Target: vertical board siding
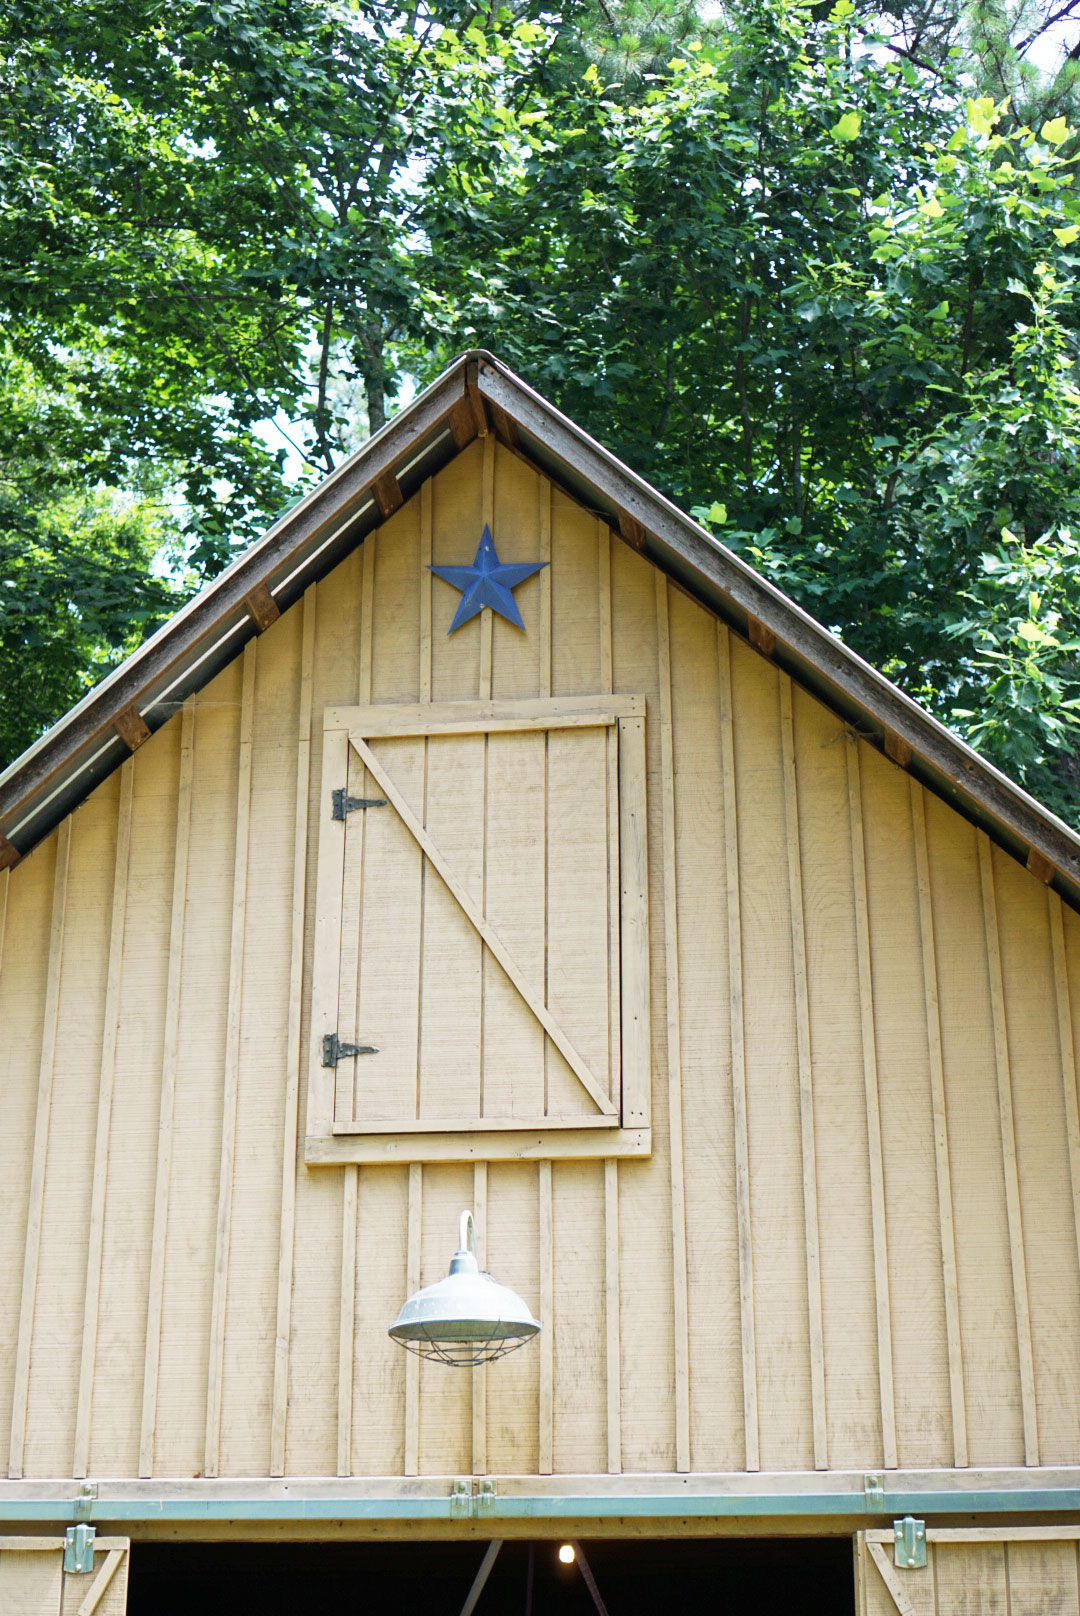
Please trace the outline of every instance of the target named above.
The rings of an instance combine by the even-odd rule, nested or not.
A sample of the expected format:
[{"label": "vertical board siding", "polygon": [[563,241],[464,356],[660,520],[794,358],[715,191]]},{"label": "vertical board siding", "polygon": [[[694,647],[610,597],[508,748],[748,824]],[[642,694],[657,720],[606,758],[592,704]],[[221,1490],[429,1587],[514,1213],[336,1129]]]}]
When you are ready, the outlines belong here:
[{"label": "vertical board siding", "polygon": [[842,724],[801,690],[793,691],[793,721],[811,1047],[814,1059],[814,1099],[828,1452],[832,1467],[865,1466],[869,1455],[880,1454],[880,1423],[869,1170],[866,1142],[866,1107],[858,1003],[858,968],[846,771],[848,742]]},{"label": "vertical board siding", "polygon": [[[859,747],[866,872],[882,1144],[886,1166],[883,1188],[887,1247],[889,1314],[893,1354],[896,1449],[900,1464],[949,1465],[953,1458],[946,1323],[924,984],[920,967],[921,939],[918,889],[909,782],[903,772],[867,746]],[[910,962],[906,970],[893,968],[897,956]],[[903,1173],[892,1169],[902,1160]]]},{"label": "vertical board siding", "polygon": [[673,737],[676,822],[682,847],[709,846],[716,855],[698,865],[686,857],[677,858],[682,1081],[684,1115],[691,1454],[693,1468],[734,1471],[744,1460],[738,1236],[736,1205],[734,1128],[731,1094],[731,1024],[729,995],[721,989],[729,976],[723,765],[720,725],[720,679],[715,622],[685,596],[673,590],[670,601]]},{"label": "vertical board siding", "polygon": [[191,703],[194,722],[193,765],[182,971],[179,989],[178,1045],[172,1126],[172,1156],[169,1180],[153,1467],[159,1473],[190,1475],[203,1471],[211,1341],[211,1312],[223,1118],[233,886],[235,862],[243,668],[242,658],[228,667]]},{"label": "vertical board siding", "polygon": [[[1075,1027],[1080,1023],[1080,918],[876,752],[537,472],[489,436],[477,440],[174,717],[31,856],[0,879],[0,1211],[0,1286],[17,1304],[0,1312],[0,1435],[13,1475],[432,1475],[764,1470],[1078,1462],[1080,1453],[1080,1115]],[[604,689],[646,696],[653,1153],[647,1158],[307,1168],[302,1151],[318,846],[327,825],[321,714],[331,704],[599,694]],[[565,1106],[574,1082],[458,910],[391,818],[347,822],[345,871],[363,921],[342,934],[342,1037],[394,1027],[397,1065],[342,1064],[337,1105],[404,1103],[417,1114],[513,1114],[526,1072],[542,1072],[528,1108]],[[610,917],[604,850],[543,829],[569,792],[584,823],[614,790],[614,733],[376,742],[410,804],[598,1069],[617,1061],[619,1026],[613,987],[582,992],[582,964]],[[445,1275],[462,1208],[475,1205],[486,1263],[544,1319],[543,1337],[486,1373],[456,1376],[401,1353],[385,1332],[406,1294]],[[515,592],[526,632],[488,614],[447,635],[460,595],[426,568],[471,560],[486,519],[502,560],[550,562]],[[1010,1545],[986,1576],[1009,1580],[1014,1614],[1066,1565],[1058,1548]],[[366,773],[355,754],[348,784],[362,792]]]},{"label": "vertical board siding", "polygon": [[28,1392],[25,1465],[31,1474],[66,1474],[70,1469],[75,1423],[93,1174],[96,1098],[101,1067],[119,788],[115,774],[102,792],[83,804],[72,816],[63,931],[59,966],[48,1150],[63,1172],[50,1171],[46,1154],[39,1253]]},{"label": "vertical board siding", "polygon": [[[46,1166],[56,1054],[59,997],[73,816],[62,822],[55,833],[56,849],[52,872],[46,986],[40,1036],[29,1189],[18,1318],[18,1334],[14,1360],[14,1387],[11,1411],[9,1477],[23,1476],[33,1333],[39,1271],[44,1203],[46,1192]],[[43,1358],[48,1359],[48,1343],[38,1339]]]},{"label": "vertical board siding", "polygon": [[737,802],[750,1208],[753,1243],[753,1288],[761,1468],[813,1469],[813,1450],[797,1053],[794,1002],[778,675],[757,654],[731,639],[731,701],[735,724],[735,793]]},{"label": "vertical board siding", "polygon": [[108,1147],[109,1170],[106,1188],[97,1327],[89,1424],[88,1473],[134,1474],[138,1470],[163,1067],[170,977],[170,942],[178,825],[186,798],[180,791],[183,720],[178,718],[156,733],[132,758],[132,811],[118,1013],[122,1035],[118,1037]]},{"label": "vertical board siding", "polygon": [[[337,1403],[340,1296],[342,1176],[308,1171],[300,1161],[297,1168],[285,1474],[335,1474],[337,1462]],[[315,589],[314,663],[312,673],[312,732],[310,760],[304,968],[304,984],[310,984],[313,961],[316,863],[321,828],[328,822],[330,806],[322,797],[322,710],[335,702],[353,702],[359,683],[364,547],[354,552]],[[302,1008],[301,1049],[306,1052],[309,1043],[310,987],[306,986]],[[307,1058],[300,1065],[299,1116],[305,1116]]]},{"label": "vertical board siding", "polygon": [[[666,1085],[656,1077],[666,1071],[666,977],[663,947],[663,878],[656,591],[652,567],[625,545],[615,544],[611,559],[613,681],[615,690],[642,692],[647,698],[646,744],[648,785],[647,819],[651,856],[649,866],[652,1063],[652,1156],[619,1163],[619,1235],[623,1283],[620,1289],[621,1340],[622,1464],[625,1472],[675,1469],[673,1288],[670,1178],[667,1150],[669,1124]],[[558,669],[566,663],[568,633],[560,609],[559,581],[553,560],[553,681],[559,694]],[[562,517],[570,502],[553,494],[553,558],[558,557]],[[594,619],[587,600],[576,608],[590,620]]]},{"label": "vertical board siding", "polygon": [[935,798],[925,798],[929,864],[939,974],[941,1028],[957,1254],[960,1329],[963,1346],[970,1464],[975,1465],[1024,1463],[1019,1364],[1011,1272],[993,1022],[976,833]]},{"label": "vertical board siding", "polygon": [[993,864],[998,910],[1004,995],[1008,1010],[1008,1032],[1019,1199],[1033,1357],[1033,1399],[1038,1435],[1038,1453],[1043,1463],[1060,1463],[1080,1449],[1080,1287],[1070,1177],[1068,1118],[1060,1079],[1061,1060],[1052,937],[1045,897],[1014,860],[995,853]]}]

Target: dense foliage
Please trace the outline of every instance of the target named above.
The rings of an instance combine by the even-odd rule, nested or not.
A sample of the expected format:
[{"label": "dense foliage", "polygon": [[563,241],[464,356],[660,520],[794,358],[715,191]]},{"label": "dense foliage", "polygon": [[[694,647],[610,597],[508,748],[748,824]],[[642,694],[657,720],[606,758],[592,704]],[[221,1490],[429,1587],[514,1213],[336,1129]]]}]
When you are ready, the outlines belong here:
[{"label": "dense foliage", "polygon": [[11,359],[0,387],[0,577],[0,672],[12,692],[0,745],[10,755],[293,493],[259,423],[276,417],[293,442],[292,473],[312,479],[381,422],[396,393],[472,342],[490,347],[988,755],[1073,821],[1080,819],[1080,398],[1076,378],[1078,201],[1073,193],[1075,62],[1049,80],[1029,68],[1014,36],[1034,26],[1028,9],[903,7],[877,14],[848,1],[747,0],[704,23],[689,3],[562,12],[379,0],[179,0],[6,0],[0,7],[0,329]]}]

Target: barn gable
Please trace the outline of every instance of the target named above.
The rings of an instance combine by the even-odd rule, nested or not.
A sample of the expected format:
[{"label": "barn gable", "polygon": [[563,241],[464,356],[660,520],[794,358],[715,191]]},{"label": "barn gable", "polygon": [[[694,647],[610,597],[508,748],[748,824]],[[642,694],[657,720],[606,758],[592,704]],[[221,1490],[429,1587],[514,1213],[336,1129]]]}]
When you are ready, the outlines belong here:
[{"label": "barn gable", "polygon": [[[653,529],[591,497],[512,421],[504,372],[473,358],[494,377],[486,394],[464,365],[455,385],[480,432],[445,424],[444,459],[421,442],[418,479],[369,496],[382,519],[297,593],[233,573],[252,635],[237,653],[218,619],[194,617],[222,664],[199,684],[199,641],[164,640],[7,778],[7,839],[26,854],[0,875],[0,1194],[0,1439],[11,1511],[42,1495],[73,1499],[85,1477],[130,1514],[165,1492],[242,1520],[245,1497],[281,1504],[302,1477],[309,1518],[453,1519],[454,1483],[521,1522],[538,1508],[688,1517],[832,1513],[833,1530],[934,1492],[944,1509],[1076,1508],[1080,1448],[1080,1144],[1073,1026],[1080,1015],[1080,920],[1071,906],[1074,837],[950,740],[966,770],[960,807],[945,800],[943,740],[900,697],[853,722],[853,659],[836,650],[805,680],[764,615],[722,615]],[[405,1295],[443,1273],[462,1206],[475,1209],[482,1258],[542,1319],[540,1342],[471,1377],[406,1357],[385,1335]],[[430,569],[468,563],[487,524],[502,563],[542,565],[512,590],[522,627],[487,609],[449,633],[462,592]],[[30,848],[104,733],[134,703],[149,735]],[[325,510],[304,543],[321,544],[338,519]]]}]

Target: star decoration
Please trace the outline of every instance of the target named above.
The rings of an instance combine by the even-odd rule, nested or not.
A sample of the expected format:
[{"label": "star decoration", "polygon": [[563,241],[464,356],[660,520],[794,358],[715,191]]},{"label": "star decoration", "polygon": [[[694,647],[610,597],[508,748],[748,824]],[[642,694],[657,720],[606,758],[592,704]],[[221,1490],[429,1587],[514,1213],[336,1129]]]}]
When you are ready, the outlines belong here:
[{"label": "star decoration", "polygon": [[469,566],[431,566],[429,570],[463,593],[448,633],[452,633],[487,606],[518,627],[524,629],[524,624],[511,591],[547,564],[543,562],[515,564],[504,564],[499,561],[489,527],[485,524],[473,563]]}]

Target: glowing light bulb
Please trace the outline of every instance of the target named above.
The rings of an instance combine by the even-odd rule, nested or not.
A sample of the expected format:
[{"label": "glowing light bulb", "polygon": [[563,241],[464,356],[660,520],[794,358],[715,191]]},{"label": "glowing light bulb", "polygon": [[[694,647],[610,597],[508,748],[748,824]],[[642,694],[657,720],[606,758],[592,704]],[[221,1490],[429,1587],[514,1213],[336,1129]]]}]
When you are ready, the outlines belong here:
[{"label": "glowing light bulb", "polygon": [[568,1565],[574,1563],[575,1559],[575,1551],[572,1544],[566,1543],[561,1545],[558,1551],[558,1557],[561,1562]]}]

